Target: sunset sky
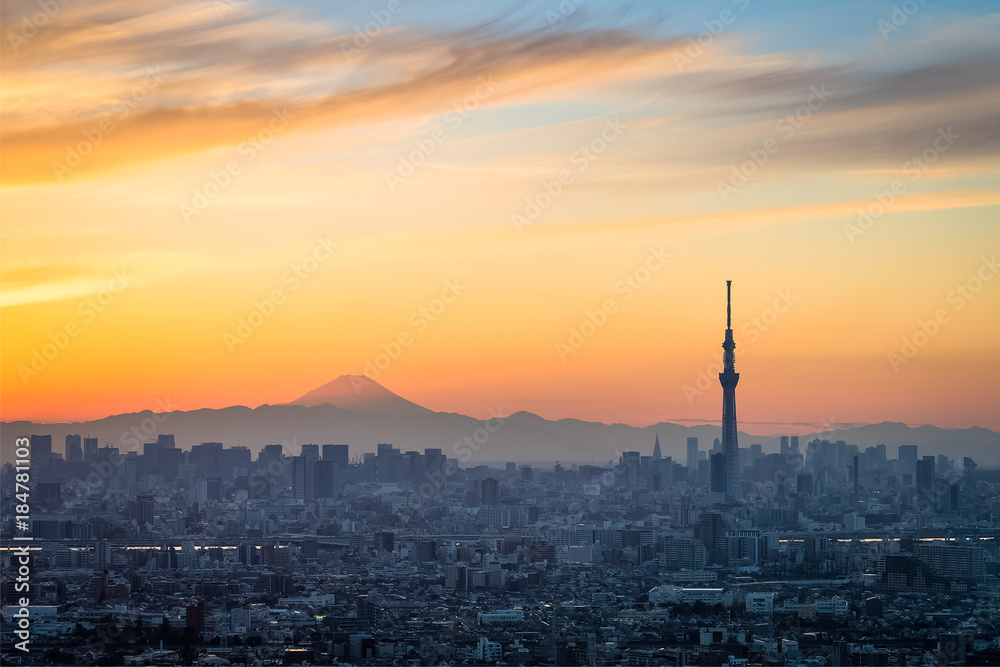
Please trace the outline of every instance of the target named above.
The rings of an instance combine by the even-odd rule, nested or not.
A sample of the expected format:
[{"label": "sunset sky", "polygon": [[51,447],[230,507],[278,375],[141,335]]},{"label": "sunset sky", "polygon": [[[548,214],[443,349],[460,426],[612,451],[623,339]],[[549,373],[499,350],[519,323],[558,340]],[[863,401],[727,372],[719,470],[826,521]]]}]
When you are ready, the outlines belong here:
[{"label": "sunset sky", "polygon": [[733,280],[740,426],[760,434],[820,431],[829,425],[888,421],[1000,429],[996,382],[1000,369],[1000,16],[995,3],[684,1],[312,1],[17,0],[3,3],[0,59],[0,327],[2,420],[66,421],[169,406],[181,409],[287,402],[343,374],[368,372],[387,388],[428,408],[485,417],[490,409],[633,424],[717,422],[722,414],[717,369],[725,325],[725,280]]}]

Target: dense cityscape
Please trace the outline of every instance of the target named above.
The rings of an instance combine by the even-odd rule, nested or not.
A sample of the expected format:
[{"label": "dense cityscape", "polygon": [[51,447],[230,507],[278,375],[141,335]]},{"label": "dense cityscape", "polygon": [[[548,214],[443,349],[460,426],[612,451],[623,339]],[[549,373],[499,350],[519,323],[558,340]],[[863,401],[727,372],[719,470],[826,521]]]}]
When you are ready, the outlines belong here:
[{"label": "dense cityscape", "polygon": [[[2,574],[4,664],[95,665],[478,664],[571,665],[877,665],[1000,664],[998,550],[1000,470],[979,470],[972,457],[923,454],[916,444],[862,445],[824,438],[781,437],[778,452],[737,443],[735,345],[728,315],[722,366],[723,408],[721,439],[651,444],[649,450],[616,452],[605,464],[476,463],[471,455],[505,425],[503,417],[490,418],[461,441],[421,452],[383,442],[371,453],[346,444],[269,444],[259,451],[212,441],[180,448],[173,435],[160,433],[134,450],[82,435],[66,435],[63,452],[54,451],[52,435],[33,434],[3,470],[4,507],[32,507],[4,516]],[[9,650],[30,637],[31,651]]]},{"label": "dense cityscape", "polygon": [[[864,448],[840,441],[781,438],[781,451],[765,453],[758,444],[739,450],[743,503],[726,504],[724,452],[689,439],[685,461],[660,456],[659,441],[650,452],[627,452],[605,465],[460,467],[440,450],[403,451],[389,444],[353,459],[346,445],[304,445],[298,453],[268,445],[255,458],[247,448],[205,442],[183,452],[167,434],[135,453],[99,445],[96,439],[67,437],[65,455],[53,453],[50,436],[30,439],[34,474],[30,594],[33,652],[22,664],[208,664],[211,655],[235,664],[668,664],[863,664],[993,664],[1000,659],[997,624],[996,471],[979,471],[972,459],[920,456],[916,446],[901,445],[892,459],[884,445]],[[4,645],[14,644],[17,557],[8,549],[3,557]],[[14,488],[14,469],[4,466],[3,489]],[[2,536],[8,546],[15,527],[8,519]]]}]

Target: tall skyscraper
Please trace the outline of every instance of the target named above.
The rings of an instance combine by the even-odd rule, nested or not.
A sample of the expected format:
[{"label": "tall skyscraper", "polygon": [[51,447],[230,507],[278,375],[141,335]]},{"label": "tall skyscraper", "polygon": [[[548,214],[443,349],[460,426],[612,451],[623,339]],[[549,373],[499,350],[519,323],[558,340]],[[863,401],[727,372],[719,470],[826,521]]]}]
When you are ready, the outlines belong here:
[{"label": "tall skyscraper", "polygon": [[314,475],[314,492],[316,498],[332,499],[337,497],[339,490],[339,473],[340,469],[337,463],[332,460],[321,460],[313,463]]},{"label": "tall skyscraper", "polygon": [[310,501],[315,499],[315,479],[314,462],[307,456],[298,456],[293,458],[293,498],[299,500]]},{"label": "tall skyscraper", "polygon": [[726,493],[726,458],[724,454],[720,453],[711,453],[709,458],[710,468],[710,489],[712,493]]},{"label": "tall skyscraper", "polygon": [[98,453],[99,445],[98,438],[88,438],[83,438],[84,461],[92,461],[96,459]]},{"label": "tall skyscraper", "polygon": [[740,475],[741,471],[739,458],[735,392],[739,379],[739,374],[735,372],[735,345],[731,323],[731,281],[727,281],[727,327],[723,344],[724,354],[723,372],[719,376],[723,391],[722,449],[725,456],[726,474],[726,495],[729,500],[740,501],[742,496]]},{"label": "tall skyscraper", "polygon": [[661,449],[657,432],[653,452],[653,460],[657,461],[661,460],[662,456]]},{"label": "tall skyscraper", "polygon": [[687,437],[687,467],[692,468],[697,468],[699,452],[699,442],[697,437]]},{"label": "tall skyscraper", "polygon": [[915,479],[917,490],[920,491],[928,492],[932,489],[935,476],[935,458],[932,456],[924,456],[922,459],[915,461]]},{"label": "tall skyscraper", "polygon": [[52,435],[36,435],[32,434],[30,437],[30,447],[32,463],[40,467],[48,466],[52,457]]},{"label": "tall skyscraper", "polygon": [[332,461],[338,465],[342,469],[346,469],[349,464],[349,449],[348,445],[338,444],[324,444],[322,447],[322,459],[328,461]]},{"label": "tall skyscraper", "polygon": [[898,463],[899,473],[901,480],[905,486],[912,486],[915,480],[916,468],[918,457],[918,446],[914,444],[899,445],[898,450]]},{"label": "tall skyscraper", "polygon": [[493,478],[486,478],[481,481],[481,505],[491,507],[496,506],[499,502],[499,483],[497,479]]},{"label": "tall skyscraper", "polygon": [[83,462],[83,457],[82,440],[80,435],[65,435],[65,460],[72,463]]}]

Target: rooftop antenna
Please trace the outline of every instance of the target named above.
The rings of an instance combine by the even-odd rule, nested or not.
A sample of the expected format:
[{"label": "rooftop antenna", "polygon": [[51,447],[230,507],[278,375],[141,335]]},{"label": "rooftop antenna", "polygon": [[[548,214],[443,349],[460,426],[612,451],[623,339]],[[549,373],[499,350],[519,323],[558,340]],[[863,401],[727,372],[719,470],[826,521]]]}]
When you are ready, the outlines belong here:
[{"label": "rooftop antenna", "polygon": [[732,281],[727,279],[727,329],[731,329],[731,285]]}]

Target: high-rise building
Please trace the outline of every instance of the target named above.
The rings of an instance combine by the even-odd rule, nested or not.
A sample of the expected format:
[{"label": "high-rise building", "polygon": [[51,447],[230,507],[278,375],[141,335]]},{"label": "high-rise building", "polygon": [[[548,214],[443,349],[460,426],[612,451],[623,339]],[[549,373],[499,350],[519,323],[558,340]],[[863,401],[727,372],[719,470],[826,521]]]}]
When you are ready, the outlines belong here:
[{"label": "high-rise building", "polygon": [[315,499],[315,475],[313,467],[308,457],[304,456],[293,457],[293,498],[297,500],[311,501]]},{"label": "high-rise building", "polygon": [[724,454],[720,453],[712,453],[710,456],[710,489],[712,493],[726,493],[726,458]]},{"label": "high-rise building", "polygon": [[913,484],[915,480],[916,467],[918,456],[918,445],[899,445],[898,450],[898,457],[899,475],[904,484],[908,486]]},{"label": "high-rise building", "polygon": [[92,461],[96,459],[98,453],[99,445],[98,438],[83,438],[84,461]]},{"label": "high-rise building", "polygon": [[723,372],[719,376],[723,391],[722,446],[726,467],[726,494],[729,501],[739,501],[742,497],[742,484],[738,445],[738,434],[735,391],[739,380],[739,374],[735,372],[735,345],[731,323],[731,281],[727,281],[727,327],[723,344],[724,354]]},{"label": "high-rise building", "polygon": [[620,463],[625,469],[625,473],[626,485],[630,488],[637,488],[639,485],[639,474],[641,462],[641,456],[640,452],[628,451],[622,454]]},{"label": "high-rise building", "polygon": [[497,479],[493,478],[486,478],[481,481],[481,505],[491,507],[496,506],[499,502],[499,483]]},{"label": "high-rise building", "polygon": [[931,491],[935,477],[935,458],[932,456],[924,456],[922,459],[915,462],[915,481],[917,490],[927,492]]},{"label": "high-rise building", "polygon": [[30,435],[30,449],[32,464],[41,467],[49,465],[52,455],[52,435]]},{"label": "high-rise building", "polygon": [[197,603],[186,606],[186,615],[185,626],[195,632],[198,637],[205,629],[206,611],[204,600],[199,600]]},{"label": "high-rise building", "polygon": [[82,440],[80,435],[65,435],[65,458],[67,462],[74,463],[78,463],[83,461],[83,457]]},{"label": "high-rise building", "polygon": [[315,462],[313,467],[314,471],[314,487],[315,497],[329,499],[336,498],[339,494],[339,467],[335,461],[326,459]]},{"label": "high-rise building", "polygon": [[692,468],[697,468],[699,457],[699,442],[697,437],[687,437],[687,467]]},{"label": "high-rise building", "polygon": [[702,514],[695,528],[695,538],[701,541],[704,545],[709,557],[709,562],[713,564],[724,565],[728,562],[728,555],[726,537],[726,527],[722,515],[715,512],[707,512]]},{"label": "high-rise building", "polygon": [[96,571],[104,571],[110,569],[112,562],[112,550],[110,542],[103,540],[95,543],[94,562]]},{"label": "high-rise building", "polygon": [[662,459],[662,454],[658,436],[658,433],[657,433],[654,445],[653,454],[653,460],[658,461]]},{"label": "high-rise building", "polygon": [[349,462],[349,446],[341,444],[324,444],[322,447],[322,460],[327,461],[331,461],[340,466],[341,470],[347,469]]},{"label": "high-rise building", "polygon": [[391,552],[394,550],[395,537],[395,533],[388,531],[375,532],[373,540],[375,550]]}]

